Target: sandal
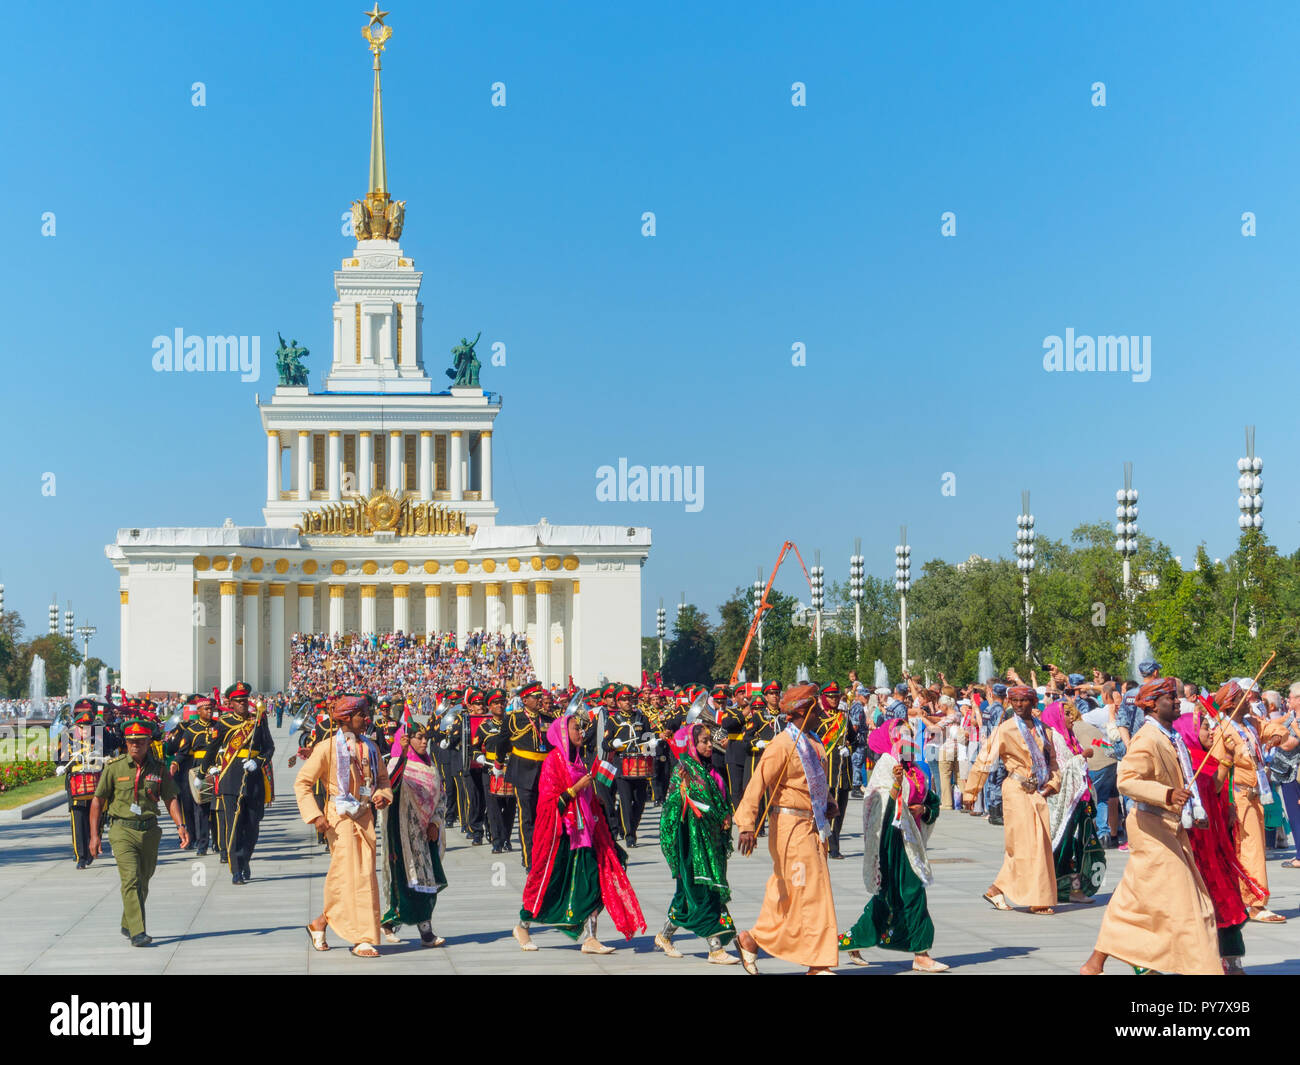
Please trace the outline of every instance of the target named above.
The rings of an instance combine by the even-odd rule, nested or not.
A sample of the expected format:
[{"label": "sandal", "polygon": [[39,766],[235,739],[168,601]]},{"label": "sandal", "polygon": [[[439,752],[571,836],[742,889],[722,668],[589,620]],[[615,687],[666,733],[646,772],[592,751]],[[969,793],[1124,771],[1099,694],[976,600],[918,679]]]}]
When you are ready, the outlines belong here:
[{"label": "sandal", "polygon": [[585,954],[600,955],[606,955],[615,953],[615,948],[603,944],[598,940],[593,937],[590,937],[582,943],[581,952]]},{"label": "sandal", "polygon": [[[924,973],[941,973],[949,971],[950,966],[927,956],[923,959],[915,956],[912,965],[912,970]],[[923,961],[929,964],[922,964]]]},{"label": "sandal", "polygon": [[849,959],[851,964],[859,966],[866,966],[870,963],[864,958],[859,950],[853,950],[849,952]]},{"label": "sandal", "polygon": [[367,942],[361,942],[350,948],[350,953],[355,956],[369,958],[378,958],[380,954],[374,945]]},{"label": "sandal", "polygon": [[1013,908],[1006,904],[1005,897],[1002,892],[992,896],[986,893],[980,896],[996,909],[1003,911],[1011,911]]},{"label": "sandal", "polygon": [[384,941],[390,944],[399,944],[402,942],[401,938],[393,927],[389,926],[381,926]]},{"label": "sandal", "polygon": [[523,951],[536,951],[540,948],[532,941],[529,931],[521,925],[516,925],[512,931],[512,935],[520,945]]},{"label": "sandal", "polygon": [[707,957],[708,963],[727,965],[739,964],[739,959],[724,950],[720,950],[710,951]]},{"label": "sandal", "polygon": [[759,971],[756,964],[758,956],[756,951],[752,952],[743,947],[737,939],[737,946],[740,954],[742,966],[747,974],[757,975]]},{"label": "sandal", "polygon": [[431,922],[422,922],[417,926],[421,937],[421,943],[423,947],[435,948],[444,946],[446,942],[445,938],[437,935],[432,929]]},{"label": "sandal", "polygon": [[319,952],[328,951],[330,948],[325,940],[326,930],[324,929],[317,930],[308,925],[306,930],[311,940],[313,949]]},{"label": "sandal", "polygon": [[1056,911],[1053,907],[1049,906],[1044,907],[1031,907],[1029,910],[1030,913],[1036,915],[1054,915]]},{"label": "sandal", "polygon": [[1300,869],[1300,859],[1292,859],[1281,862],[1280,865],[1283,868]]},{"label": "sandal", "polygon": [[1286,918],[1265,908],[1263,908],[1252,913],[1248,913],[1249,920],[1264,923],[1286,923]]},{"label": "sandal", "polygon": [[1093,904],[1095,900],[1091,897],[1084,894],[1080,891],[1074,891],[1070,893],[1068,901],[1073,904],[1089,905]]}]

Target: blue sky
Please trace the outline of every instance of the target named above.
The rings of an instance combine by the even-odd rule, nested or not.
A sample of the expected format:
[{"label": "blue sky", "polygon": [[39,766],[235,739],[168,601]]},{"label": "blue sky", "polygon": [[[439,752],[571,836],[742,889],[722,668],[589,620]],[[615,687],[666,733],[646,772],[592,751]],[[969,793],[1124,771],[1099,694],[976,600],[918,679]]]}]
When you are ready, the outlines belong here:
[{"label": "blue sky", "polygon": [[[1286,552],[1298,546],[1295,393],[1297,341],[1297,9],[1284,3],[1205,11],[1174,4],[649,5],[393,2],[383,82],[390,190],[408,202],[403,247],[424,272],[425,361],[436,378],[461,334],[507,343],[507,367],[483,369],[484,385],[506,397],[495,435],[498,520],[651,525],[656,542],[644,572],[644,628],[682,593],[711,610],[791,538],[841,580],[857,535],[870,572],[889,577],[899,523],[907,522],[915,559],[1010,555],[1022,487],[1046,536],[1111,514],[1124,460],[1134,461],[1143,529],[1188,558],[1202,539],[1217,556],[1236,542],[1236,469],[1250,421],[1264,462],[1266,532]],[[0,574],[7,600],[39,632],[52,593],[100,626],[94,651],[117,663],[117,578],[102,552],[119,526],[261,523],[266,451],[252,397],[273,388],[276,329],[310,347],[313,385],[329,355],[333,269],[353,245],[340,231],[340,213],[366,190],[371,82],[359,1],[247,6],[63,4],[41,8],[0,71],[7,254],[0,258],[7,453],[1,468]],[[152,372],[152,337],[185,331],[263,336],[263,380]],[[1080,335],[1150,335],[1152,379],[1044,372],[1043,339],[1070,326]],[[619,461],[704,466],[705,505],[597,502],[596,469]],[[940,236],[942,212],[956,212],[957,236]],[[507,107],[490,107],[494,81],[507,84]],[[1241,236],[1242,212],[1257,214],[1258,236]],[[790,106],[794,81],[807,84],[807,107]],[[192,82],[206,83],[206,107],[190,106]],[[656,212],[657,236],[641,236],[642,212]],[[795,566],[778,586],[806,593]],[[1106,107],[1091,106],[1093,82],[1106,83]],[[44,211],[56,212],[56,236],[41,236]],[[806,344],[807,366],[791,366],[793,343]]]}]

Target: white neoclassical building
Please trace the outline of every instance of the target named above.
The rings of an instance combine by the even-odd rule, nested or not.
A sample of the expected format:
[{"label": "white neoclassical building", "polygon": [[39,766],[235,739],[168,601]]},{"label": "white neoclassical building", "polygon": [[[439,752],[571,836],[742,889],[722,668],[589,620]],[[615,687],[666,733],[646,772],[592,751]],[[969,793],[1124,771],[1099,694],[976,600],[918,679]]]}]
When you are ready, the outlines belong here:
[{"label": "white neoclassical building", "polygon": [[[379,81],[380,53],[392,32],[380,22],[367,28],[375,69],[369,195],[352,206],[357,247],[335,272],[332,358],[322,391],[281,384],[259,410],[267,444],[264,526],[120,529],[105,553],[119,575],[122,677],[126,690],[201,690],[243,679],[261,691],[287,687],[291,633],[454,632],[462,639],[472,631],[526,633],[539,680],[593,685],[600,674],[634,680],[640,669],[641,570],[651,545],[650,529],[639,526],[499,525],[493,493],[493,432],[502,399],[470,383],[440,391],[424,369],[421,274],[397,243],[404,224],[404,202],[390,199],[386,179]],[[439,333],[439,347],[458,338]]]}]

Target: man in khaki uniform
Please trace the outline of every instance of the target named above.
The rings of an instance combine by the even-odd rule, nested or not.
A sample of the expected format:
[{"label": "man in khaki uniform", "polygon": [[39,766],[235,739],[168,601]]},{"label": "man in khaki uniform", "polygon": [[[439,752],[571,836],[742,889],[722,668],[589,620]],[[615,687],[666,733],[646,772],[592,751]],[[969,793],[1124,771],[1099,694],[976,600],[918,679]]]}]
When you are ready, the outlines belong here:
[{"label": "man in khaki uniform", "polygon": [[107,762],[96,789],[90,812],[90,855],[98,858],[102,846],[98,828],[100,811],[105,808],[111,821],[108,835],[119,872],[123,903],[122,934],[130,939],[132,946],[145,947],[152,941],[146,930],[144,906],[150,880],[155,870],[162,831],[158,824],[157,802],[161,798],[178,830],[182,849],[189,843],[175,783],[152,748],[155,726],[145,718],[131,718],[122,728],[127,752]]}]

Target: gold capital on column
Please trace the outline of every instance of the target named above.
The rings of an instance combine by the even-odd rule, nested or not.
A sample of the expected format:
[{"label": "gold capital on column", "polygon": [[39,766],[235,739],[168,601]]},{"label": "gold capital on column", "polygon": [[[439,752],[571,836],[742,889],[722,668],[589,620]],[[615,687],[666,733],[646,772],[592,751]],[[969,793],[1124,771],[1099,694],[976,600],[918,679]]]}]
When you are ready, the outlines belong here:
[{"label": "gold capital on column", "polygon": [[315,589],[314,584],[307,582],[298,583],[297,590],[298,598],[310,598],[315,596]]},{"label": "gold capital on column", "polygon": [[527,582],[517,581],[511,583],[512,594],[517,595],[525,595],[527,592]]},{"label": "gold capital on column", "polygon": [[441,594],[441,586],[437,584],[425,584],[425,598],[439,598]]},{"label": "gold capital on column", "polygon": [[487,596],[494,597],[500,597],[502,584],[494,582],[489,582],[485,584],[485,592]]},{"label": "gold capital on column", "polygon": [[456,591],[457,597],[471,597],[473,590],[473,584],[456,584]]},{"label": "gold capital on column", "polygon": [[360,586],[360,595],[362,599],[375,599],[377,585],[366,585],[364,584]]},{"label": "gold capital on column", "polygon": [[405,599],[409,598],[409,586],[404,584],[396,584],[392,586],[392,593],[394,598]]},{"label": "gold capital on column", "polygon": [[221,596],[232,596],[235,594],[237,583],[232,581],[222,581],[218,583]]},{"label": "gold capital on column", "polygon": [[542,594],[549,595],[552,589],[552,582],[540,580],[534,582],[535,592],[540,595]]},{"label": "gold capital on column", "polygon": [[577,580],[572,581],[572,588],[575,595],[579,593],[579,586],[580,582]]},{"label": "gold capital on column", "polygon": [[243,582],[241,588],[243,596],[255,596],[259,593],[260,585],[255,582]]},{"label": "gold capital on column", "polygon": [[268,586],[268,592],[271,598],[284,598],[286,591],[286,585],[281,583],[270,583]]},{"label": "gold capital on column", "polygon": [[330,584],[329,589],[330,599],[341,598],[345,598],[346,586],[339,584]]},{"label": "gold capital on column", "polygon": [[128,605],[128,590],[124,589],[120,589],[119,593],[120,597],[120,605]]}]

